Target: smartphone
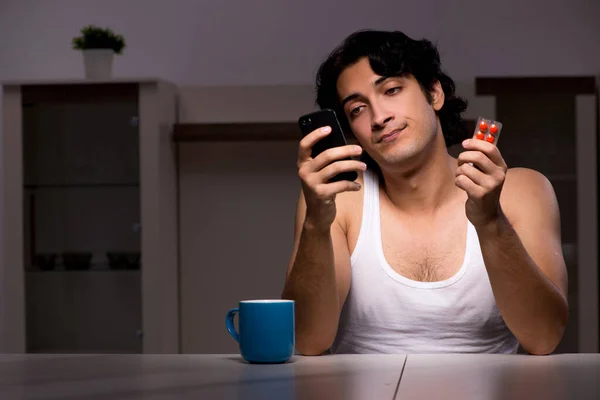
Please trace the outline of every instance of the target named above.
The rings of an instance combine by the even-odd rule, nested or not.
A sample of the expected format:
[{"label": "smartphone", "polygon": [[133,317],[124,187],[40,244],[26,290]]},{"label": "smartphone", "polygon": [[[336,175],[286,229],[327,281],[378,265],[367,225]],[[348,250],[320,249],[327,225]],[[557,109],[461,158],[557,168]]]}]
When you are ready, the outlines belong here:
[{"label": "smartphone", "polygon": [[[298,121],[299,126],[303,136],[305,136],[317,129],[326,126],[330,126],[332,130],[328,135],[317,142],[312,149],[312,157],[314,158],[324,151],[331,148],[348,145],[347,143],[340,124],[335,112],[331,109],[324,109],[301,116]],[[329,182],[334,182],[343,180],[354,181],[359,177],[357,171],[347,171],[339,174],[330,179]],[[354,160],[355,158],[351,157],[344,160]]]}]

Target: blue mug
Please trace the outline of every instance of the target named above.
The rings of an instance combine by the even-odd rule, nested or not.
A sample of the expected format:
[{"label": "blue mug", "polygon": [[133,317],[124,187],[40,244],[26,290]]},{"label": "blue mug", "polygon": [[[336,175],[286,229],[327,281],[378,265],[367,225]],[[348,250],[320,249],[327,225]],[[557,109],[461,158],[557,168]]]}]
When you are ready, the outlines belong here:
[{"label": "blue mug", "polygon": [[[232,337],[239,343],[240,353],[245,360],[251,363],[283,363],[289,361],[294,354],[295,342],[295,317],[293,300],[247,300],[239,302],[239,307],[231,309],[227,314],[226,321],[227,328]],[[239,333],[235,330],[234,317],[238,313],[238,321]]]}]

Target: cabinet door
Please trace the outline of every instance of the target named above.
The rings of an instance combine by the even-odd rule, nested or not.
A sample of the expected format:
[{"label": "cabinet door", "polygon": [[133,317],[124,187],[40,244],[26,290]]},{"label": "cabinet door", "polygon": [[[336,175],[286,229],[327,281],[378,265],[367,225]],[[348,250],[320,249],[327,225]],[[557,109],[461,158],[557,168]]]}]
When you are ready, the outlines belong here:
[{"label": "cabinet door", "polygon": [[103,98],[69,99],[68,93],[58,101],[48,100],[23,104],[24,221],[25,243],[27,348],[28,352],[141,352],[141,304],[140,247],[139,136],[136,122],[138,110],[136,99],[115,97]]}]

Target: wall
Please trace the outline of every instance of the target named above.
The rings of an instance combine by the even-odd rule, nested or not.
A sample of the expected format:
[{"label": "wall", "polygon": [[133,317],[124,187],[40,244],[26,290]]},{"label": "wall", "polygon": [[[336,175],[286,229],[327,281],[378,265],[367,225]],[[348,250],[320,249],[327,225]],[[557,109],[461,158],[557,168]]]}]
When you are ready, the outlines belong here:
[{"label": "wall", "polygon": [[[187,0],[172,2],[154,0],[104,1],[67,0],[48,2],[29,0],[3,0],[0,4],[0,80],[82,77],[81,55],[70,48],[71,38],[87,23],[106,25],[125,35],[129,47],[115,61],[115,76],[160,77],[182,85],[182,121],[290,121],[313,107],[312,85],[316,65],[348,33],[361,28],[401,29],[415,37],[425,36],[438,43],[445,69],[459,82],[459,92],[472,100],[467,117],[482,115],[493,117],[494,101],[486,98],[474,99],[471,86],[474,76],[596,74],[600,69],[600,53],[591,50],[600,47],[599,3],[591,0],[463,1],[458,6],[432,0],[374,0],[368,3],[353,0],[285,2],[274,0],[202,2]],[[293,164],[296,147],[292,144],[193,144],[180,145],[180,164],[183,337],[184,352],[230,352],[237,348],[224,329],[224,312],[242,298],[277,296],[291,246],[292,213],[298,187]]]},{"label": "wall", "polygon": [[65,78],[82,77],[81,55],[70,48],[71,40],[84,24],[93,23],[110,27],[126,36],[128,47],[115,63],[116,76],[158,76],[183,85],[268,85],[312,83],[316,65],[341,39],[354,30],[366,28],[400,29],[416,37],[425,36],[437,42],[447,70],[459,80],[469,81],[473,76],[494,75],[565,75],[597,73],[600,69],[600,53],[592,50],[600,47],[599,2],[591,0],[504,0],[464,0],[458,3],[432,0],[374,0],[367,2],[355,0],[314,0],[292,1],[271,0],[175,1],[143,0],[118,1],[66,0],[45,1],[29,0],[2,0],[0,7],[0,80],[31,78]]},{"label": "wall", "polygon": [[299,186],[295,171],[295,142],[268,143],[239,142],[235,143],[189,143],[180,145],[181,241],[182,351],[196,353],[228,353],[237,351],[237,344],[225,330],[225,315],[228,309],[237,306],[239,300],[262,298],[279,298],[292,248],[294,215]]}]

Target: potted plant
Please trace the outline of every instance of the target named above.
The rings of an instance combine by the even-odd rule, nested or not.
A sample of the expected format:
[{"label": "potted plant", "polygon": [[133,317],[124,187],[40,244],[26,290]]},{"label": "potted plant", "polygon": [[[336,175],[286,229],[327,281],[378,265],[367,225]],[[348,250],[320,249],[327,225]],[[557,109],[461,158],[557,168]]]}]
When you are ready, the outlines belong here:
[{"label": "potted plant", "polygon": [[126,45],[123,36],[116,34],[109,28],[102,28],[92,25],[87,25],[81,29],[81,35],[73,38],[73,49],[82,51],[86,78],[91,79],[109,79],[112,74],[112,65],[115,54],[121,54]]}]

